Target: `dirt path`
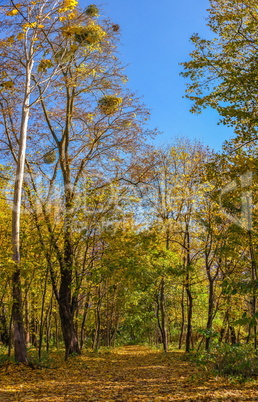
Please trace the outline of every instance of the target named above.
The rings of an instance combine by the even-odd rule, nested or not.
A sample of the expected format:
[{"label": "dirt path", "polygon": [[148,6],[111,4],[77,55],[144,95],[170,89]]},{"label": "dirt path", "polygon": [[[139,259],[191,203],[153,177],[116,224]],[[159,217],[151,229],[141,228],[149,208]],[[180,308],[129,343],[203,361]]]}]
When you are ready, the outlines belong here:
[{"label": "dirt path", "polygon": [[258,382],[248,382],[244,384],[232,383],[223,379],[206,377],[189,363],[182,361],[182,353],[171,352],[166,355],[143,346],[130,346],[97,355],[92,353],[72,359],[65,363],[58,362],[56,369],[47,369],[33,370],[27,367],[7,366],[0,369],[0,402],[33,401],[58,402],[87,402],[129,402],[140,401],[147,402],[170,401],[222,401],[233,402],[258,401]]}]

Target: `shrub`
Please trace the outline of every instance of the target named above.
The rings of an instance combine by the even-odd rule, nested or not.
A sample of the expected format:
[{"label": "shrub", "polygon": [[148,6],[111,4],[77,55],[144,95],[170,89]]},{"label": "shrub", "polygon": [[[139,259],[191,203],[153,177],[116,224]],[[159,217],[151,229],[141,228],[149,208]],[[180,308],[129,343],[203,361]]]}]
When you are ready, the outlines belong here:
[{"label": "shrub", "polygon": [[235,376],[241,378],[247,378],[252,376],[258,374],[258,358],[253,347],[250,345],[234,345],[225,344],[221,345],[217,345],[211,353],[204,352],[196,353],[192,353],[186,356],[187,360],[194,362],[201,366],[204,366],[206,370],[214,371],[218,374],[223,375],[228,375]]},{"label": "shrub", "polygon": [[216,348],[214,363],[215,367],[219,373],[226,375],[234,375],[246,377],[249,377],[257,373],[258,373],[258,359],[256,355],[255,351],[251,345],[234,345],[224,344]]}]

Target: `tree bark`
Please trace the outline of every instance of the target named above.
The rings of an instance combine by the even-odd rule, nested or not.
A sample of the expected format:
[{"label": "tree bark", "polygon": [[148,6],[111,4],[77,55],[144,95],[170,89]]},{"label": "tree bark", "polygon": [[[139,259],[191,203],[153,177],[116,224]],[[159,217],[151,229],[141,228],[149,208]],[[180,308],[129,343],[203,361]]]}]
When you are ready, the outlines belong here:
[{"label": "tree bark", "polygon": [[206,351],[209,351],[210,349],[211,335],[213,320],[213,316],[214,300],[214,282],[210,277],[209,280],[209,291],[208,310],[208,317],[206,327],[207,332],[206,337],[205,347]]},{"label": "tree bark", "polygon": [[15,264],[15,267],[12,279],[13,281],[13,314],[14,336],[14,348],[15,360],[19,362],[28,362],[27,356],[23,321],[22,310],[22,297],[20,271],[20,222],[21,208],[22,190],[24,175],[25,156],[27,135],[29,116],[30,89],[31,77],[33,63],[32,59],[27,61],[26,70],[26,76],[24,100],[23,102],[19,144],[19,149],[15,179],[14,190],[14,196],[12,216],[12,236],[13,256],[13,260]]},{"label": "tree bark", "polygon": [[13,332],[14,340],[14,357],[16,362],[22,363],[26,363],[28,362],[26,346],[25,338],[25,334],[23,322],[22,311],[22,294],[21,289],[20,270],[16,269],[14,273],[12,278],[13,286],[13,300],[12,313],[14,333]]},{"label": "tree bark", "polygon": [[178,348],[181,349],[182,347],[183,338],[185,325],[185,314],[184,297],[185,289],[183,285],[182,288],[181,305],[181,311],[182,317],[180,333],[179,342]]},{"label": "tree bark", "polygon": [[186,353],[190,352],[191,347],[192,327],[193,302],[193,299],[191,291],[190,274],[189,270],[190,268],[191,263],[190,252],[190,237],[188,225],[187,223],[186,225],[185,239],[186,259],[186,275],[185,286],[188,304],[187,309],[187,321],[186,342]]}]

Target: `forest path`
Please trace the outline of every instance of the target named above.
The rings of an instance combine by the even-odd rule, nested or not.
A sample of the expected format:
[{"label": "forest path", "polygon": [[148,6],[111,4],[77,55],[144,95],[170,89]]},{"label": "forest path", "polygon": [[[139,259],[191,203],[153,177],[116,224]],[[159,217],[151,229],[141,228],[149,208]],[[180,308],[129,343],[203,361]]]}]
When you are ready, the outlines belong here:
[{"label": "forest path", "polygon": [[206,376],[191,364],[182,360],[182,352],[170,352],[166,354],[143,346],[128,346],[100,353],[88,353],[65,362],[57,361],[54,369],[32,369],[28,367],[13,365],[2,367],[0,371],[0,402],[32,401],[51,402],[123,402],[196,401],[222,401],[233,402],[258,401],[258,383],[253,381],[242,384],[232,383],[224,379]]}]

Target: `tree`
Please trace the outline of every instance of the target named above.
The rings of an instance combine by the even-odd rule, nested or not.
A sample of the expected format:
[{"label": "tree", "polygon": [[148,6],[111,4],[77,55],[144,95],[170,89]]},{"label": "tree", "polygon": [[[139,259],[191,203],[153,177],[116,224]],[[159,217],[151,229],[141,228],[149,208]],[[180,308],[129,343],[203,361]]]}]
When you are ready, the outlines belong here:
[{"label": "tree", "polygon": [[[143,146],[145,138],[143,123],[147,117],[147,112],[134,95],[124,88],[126,80],[121,66],[115,55],[115,51],[117,26],[108,21],[96,22],[96,15],[76,9],[66,17],[61,15],[55,25],[55,33],[51,37],[47,34],[42,50],[41,59],[37,67],[33,80],[41,107],[31,109],[33,126],[30,127],[30,142],[27,153],[26,164],[27,179],[26,183],[28,199],[32,210],[42,247],[45,251],[45,257],[49,265],[54,293],[58,302],[66,351],[66,358],[71,354],[80,352],[74,319],[78,303],[78,295],[81,281],[76,279],[84,274],[84,265],[80,271],[76,265],[77,232],[84,230],[83,222],[77,223],[78,212],[83,208],[91,215],[88,194],[92,194],[99,187],[112,189],[111,183],[120,180],[124,171],[130,170],[133,155]],[[58,212],[58,223],[53,222],[50,209],[54,203]],[[42,236],[42,225],[39,221],[44,222],[46,236]],[[54,251],[56,259],[54,264],[51,255]],[[48,80],[49,84],[47,88],[41,84]],[[109,205],[108,211],[113,208],[113,200]],[[37,180],[40,174],[42,181],[41,185]],[[84,237],[80,240],[87,247]],[[98,221],[94,228],[98,230]],[[57,206],[56,199],[61,200]]]},{"label": "tree", "polygon": [[[196,273],[195,267],[199,258],[198,241],[198,232],[196,220],[196,214],[200,207],[200,202],[208,186],[202,183],[202,177],[204,170],[204,164],[207,157],[207,152],[200,144],[196,143],[191,144],[189,141],[180,139],[170,149],[163,151],[154,151],[155,158],[156,162],[152,168],[152,172],[149,176],[149,182],[142,190],[145,201],[152,213],[152,218],[156,225],[162,233],[164,245],[167,251],[177,251],[181,259],[181,272],[184,277],[182,287],[182,328],[180,340],[182,339],[185,325],[185,295],[187,300],[186,317],[187,317],[186,332],[186,352],[190,351],[192,336],[193,300],[193,284]],[[163,307],[164,301],[164,292],[166,275],[161,279],[160,286],[160,301],[159,305],[162,311],[161,317],[163,324],[162,334],[164,347],[166,349],[166,325],[167,318],[163,316],[166,312]]]},{"label": "tree", "polygon": [[[4,120],[5,133],[7,138],[6,143],[10,142],[10,131],[12,131],[14,119],[14,109],[18,110],[16,121],[19,135],[15,132],[16,147],[12,146],[12,154],[16,163],[16,170],[14,186],[14,196],[12,218],[12,232],[13,258],[16,268],[13,274],[13,313],[14,333],[15,359],[20,362],[27,362],[27,358],[22,315],[22,308],[20,250],[20,222],[22,189],[24,177],[25,155],[30,112],[32,105],[39,101],[39,97],[35,93],[35,82],[34,71],[42,65],[42,51],[45,43],[53,31],[53,23],[58,17],[59,13],[63,13],[74,8],[77,3],[73,1],[57,2],[51,5],[48,1],[34,2],[24,1],[18,4],[11,1],[0,8],[5,13],[5,17],[1,22],[3,37],[1,41],[1,96],[0,100],[2,113]],[[45,91],[49,82],[49,78],[42,83]],[[15,106],[17,95],[20,102],[19,107]]]},{"label": "tree", "polygon": [[214,39],[208,40],[200,38],[198,34],[194,34],[191,39],[195,47],[194,51],[190,55],[192,60],[182,63],[185,70],[182,75],[190,79],[186,96],[193,101],[192,112],[200,112],[202,108],[213,107],[222,117],[221,121],[225,124],[235,127],[238,142],[244,142],[257,139],[257,103],[256,99],[257,89],[257,52],[258,48],[257,39],[258,15],[256,0],[210,0],[211,7],[209,11],[208,25],[215,35]]}]

